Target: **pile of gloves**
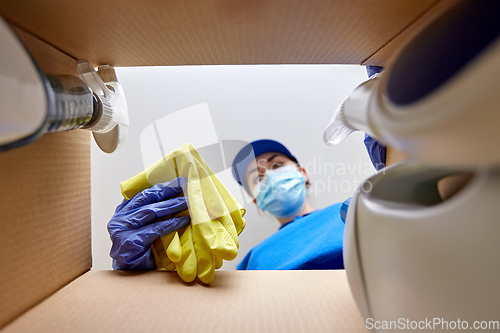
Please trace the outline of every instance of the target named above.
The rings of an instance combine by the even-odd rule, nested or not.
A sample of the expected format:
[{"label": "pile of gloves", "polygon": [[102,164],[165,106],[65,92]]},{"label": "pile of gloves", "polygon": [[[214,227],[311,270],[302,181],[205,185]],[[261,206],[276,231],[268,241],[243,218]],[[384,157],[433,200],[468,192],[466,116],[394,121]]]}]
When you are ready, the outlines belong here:
[{"label": "pile of gloves", "polygon": [[244,209],[232,196],[200,156],[192,144],[185,144],[144,171],[120,184],[125,199],[117,208],[113,217],[107,226],[113,243],[111,251],[114,269],[154,269],[176,271],[181,279],[186,282],[191,282],[198,277],[201,282],[208,284],[214,281],[215,270],[221,267],[224,260],[232,260],[237,256],[239,245],[238,236],[245,227]]}]

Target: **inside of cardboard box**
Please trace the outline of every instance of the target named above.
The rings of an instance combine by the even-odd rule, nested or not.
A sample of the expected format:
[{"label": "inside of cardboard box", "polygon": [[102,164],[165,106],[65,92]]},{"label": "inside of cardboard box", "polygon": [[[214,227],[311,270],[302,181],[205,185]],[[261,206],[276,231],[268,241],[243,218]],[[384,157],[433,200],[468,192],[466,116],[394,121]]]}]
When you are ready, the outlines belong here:
[{"label": "inside of cardboard box", "polygon": [[[0,204],[5,231],[0,233],[1,257],[8,259],[0,274],[0,293],[4,296],[0,306],[0,327],[9,324],[6,331],[75,328],[66,325],[77,322],[82,330],[155,327],[155,323],[167,324],[166,315],[181,329],[194,324],[175,320],[182,309],[186,314],[193,310],[188,294],[205,302],[195,308],[200,329],[216,332],[221,325],[247,331],[293,329],[320,331],[363,331],[363,324],[348,290],[344,272],[244,272],[219,272],[213,288],[197,284],[180,289],[164,280],[176,280],[175,276],[156,272],[142,273],[123,273],[91,270],[90,213],[90,133],[82,131],[47,135],[31,145],[0,155],[0,179],[7,194]],[[377,3],[368,0],[297,2],[282,0],[233,4],[225,1],[155,2],[145,5],[135,1],[36,1],[2,1],[0,12],[23,41],[41,68],[48,73],[75,75],[75,59],[87,58],[95,65],[135,66],[241,64],[360,64],[383,65],[412,32],[454,1],[419,0],[405,1],[394,0]],[[228,313],[239,319],[227,322],[222,314]],[[242,320],[249,311],[259,319]],[[217,307],[207,302],[215,298]],[[110,312],[119,317],[114,323]],[[181,303],[170,302],[177,297]]]}]

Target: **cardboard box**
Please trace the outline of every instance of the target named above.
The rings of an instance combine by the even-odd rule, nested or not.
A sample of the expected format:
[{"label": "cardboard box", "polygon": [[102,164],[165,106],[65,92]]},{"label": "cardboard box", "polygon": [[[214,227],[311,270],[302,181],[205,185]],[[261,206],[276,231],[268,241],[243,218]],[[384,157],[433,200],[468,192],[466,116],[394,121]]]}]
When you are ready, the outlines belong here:
[{"label": "cardboard box", "polygon": [[[2,229],[0,236],[0,325],[6,332],[31,331],[163,331],[169,330],[219,332],[231,331],[246,332],[265,331],[350,332],[365,331],[365,326],[350,293],[344,271],[293,271],[217,272],[214,285],[184,284],[173,273],[96,271],[91,269],[90,133],[82,130],[46,135],[33,144],[0,154],[0,183],[2,187],[0,210]],[[120,66],[257,64],[361,64],[384,65],[405,39],[431,18],[451,5],[454,1],[416,0],[390,0],[379,2],[369,0],[293,1],[285,0],[251,1],[206,0],[179,1],[89,0],[85,1],[39,0],[14,0],[0,2],[0,12],[23,41],[43,70],[55,74],[75,74],[75,59],[88,58],[94,65],[105,64]]]}]

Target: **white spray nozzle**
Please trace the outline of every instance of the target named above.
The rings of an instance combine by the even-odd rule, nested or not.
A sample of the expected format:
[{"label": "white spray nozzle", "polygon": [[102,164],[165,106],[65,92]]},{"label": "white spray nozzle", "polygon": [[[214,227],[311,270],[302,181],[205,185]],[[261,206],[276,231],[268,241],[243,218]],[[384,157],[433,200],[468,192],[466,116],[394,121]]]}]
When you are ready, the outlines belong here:
[{"label": "white spray nozzle", "polygon": [[[99,73],[96,72],[88,60],[82,59],[77,62],[77,71],[79,78],[87,84],[96,96],[100,98],[102,113],[99,119],[93,126],[87,129],[92,131],[95,140],[98,146],[106,153],[111,153],[121,148],[127,136],[129,123],[128,112],[125,96],[121,85],[116,78],[116,74],[113,67],[108,65],[99,67]],[[100,76],[101,68],[104,75]],[[107,82],[103,82],[103,77]]]},{"label": "white spray nozzle", "polygon": [[325,143],[329,145],[339,145],[350,133],[357,131],[362,131],[375,138],[378,139],[377,131],[370,120],[370,100],[374,95],[379,87],[381,74],[376,74],[371,76],[368,80],[360,84],[340,106],[336,110],[330,123],[324,132],[323,137]]},{"label": "white spray nozzle", "polygon": [[329,145],[337,145],[341,143],[346,137],[357,130],[349,124],[345,116],[345,100],[336,110],[330,123],[324,132],[323,137],[324,142]]}]

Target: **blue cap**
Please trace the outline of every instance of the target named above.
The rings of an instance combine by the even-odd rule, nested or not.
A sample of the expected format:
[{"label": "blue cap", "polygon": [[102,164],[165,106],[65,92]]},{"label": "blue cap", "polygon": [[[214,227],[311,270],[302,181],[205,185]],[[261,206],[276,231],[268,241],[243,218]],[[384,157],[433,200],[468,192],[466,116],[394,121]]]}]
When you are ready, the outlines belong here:
[{"label": "blue cap", "polygon": [[272,152],[280,153],[286,156],[298,164],[298,161],[284,145],[276,141],[267,139],[262,140],[257,140],[250,143],[241,149],[236,156],[232,164],[232,172],[234,177],[239,184],[248,190],[245,177],[248,166],[257,157],[265,153]]}]

